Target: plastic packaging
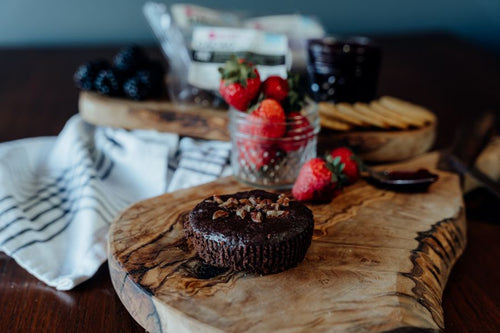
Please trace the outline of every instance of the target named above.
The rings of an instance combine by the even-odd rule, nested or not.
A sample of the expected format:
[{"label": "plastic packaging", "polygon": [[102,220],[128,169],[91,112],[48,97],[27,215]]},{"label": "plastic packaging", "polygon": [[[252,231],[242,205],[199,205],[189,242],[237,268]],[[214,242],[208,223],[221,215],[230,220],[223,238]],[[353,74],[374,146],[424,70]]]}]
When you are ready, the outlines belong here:
[{"label": "plastic packaging", "polygon": [[254,63],[257,67],[263,80],[270,75],[286,76],[286,72],[292,68],[292,60],[294,70],[301,70],[305,69],[306,47],[306,39],[322,37],[325,32],[317,20],[299,15],[287,15],[260,17],[247,19],[240,13],[213,10],[205,7],[183,4],[173,4],[169,11],[166,5],[161,3],[147,2],[143,8],[144,14],[158,39],[171,67],[168,83],[169,95],[172,100],[177,102],[196,103],[213,107],[225,105],[217,93],[219,78],[217,70],[233,53]]},{"label": "plastic packaging", "polygon": [[292,67],[292,71],[296,71],[300,72],[305,70],[307,65],[307,40],[321,38],[325,36],[325,30],[316,18],[295,14],[293,15],[282,15],[266,16],[247,19],[244,24],[246,28],[252,28],[274,33],[283,34],[287,36],[290,49],[291,49],[293,62]]}]

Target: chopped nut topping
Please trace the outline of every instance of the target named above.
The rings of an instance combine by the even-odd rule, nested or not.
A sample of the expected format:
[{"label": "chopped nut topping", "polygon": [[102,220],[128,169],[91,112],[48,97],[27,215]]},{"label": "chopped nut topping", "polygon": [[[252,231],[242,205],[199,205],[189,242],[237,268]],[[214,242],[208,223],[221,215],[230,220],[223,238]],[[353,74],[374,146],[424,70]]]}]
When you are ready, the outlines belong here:
[{"label": "chopped nut topping", "polygon": [[277,203],[286,207],[289,206],[289,202],[290,200],[286,195],[282,194],[280,194],[278,198]]},{"label": "chopped nut topping", "polygon": [[213,195],[213,199],[216,203],[221,204],[223,203],[222,199],[217,195]]},{"label": "chopped nut topping", "polygon": [[257,210],[261,210],[266,207],[266,205],[261,203],[260,203],[256,205],[255,208]]},{"label": "chopped nut topping", "polygon": [[252,205],[256,205],[260,202],[260,198],[255,198],[254,196],[250,196],[252,197],[248,197],[250,198],[248,199]]},{"label": "chopped nut topping", "polygon": [[212,217],[213,220],[223,217],[226,217],[230,214],[226,211],[222,210],[218,210],[216,211],[215,211]]},{"label": "chopped nut topping", "polygon": [[272,204],[272,201],[268,199],[265,199],[261,201],[256,205],[257,206],[254,208],[258,209],[263,209],[267,207],[267,206]]},{"label": "chopped nut topping", "polygon": [[260,212],[255,211],[251,212],[251,217],[252,221],[258,223],[262,222],[262,216],[261,212]]},{"label": "chopped nut topping", "polygon": [[275,210],[279,210],[280,206],[280,204],[278,203],[272,203],[270,206]]},{"label": "chopped nut topping", "polygon": [[279,217],[288,215],[288,211],[276,210],[268,210],[270,211],[266,211],[266,217]]},{"label": "chopped nut topping", "polygon": [[238,201],[236,198],[230,197],[229,199],[224,202],[220,204],[219,203],[219,207],[224,208],[231,208],[237,206],[239,202]]},{"label": "chopped nut topping", "polygon": [[246,217],[247,213],[248,212],[244,210],[243,207],[236,210],[236,215],[242,219],[244,219]]},{"label": "chopped nut topping", "polygon": [[273,201],[269,199],[265,199],[261,201],[261,203],[265,203],[266,205],[270,205],[274,202]]},{"label": "chopped nut topping", "polygon": [[217,203],[221,210],[217,210],[212,216],[213,220],[223,217],[227,217],[235,211],[235,215],[244,220],[249,214],[252,221],[260,224],[264,218],[270,218],[286,216],[289,214],[289,211],[282,208],[289,206],[290,199],[285,194],[280,194],[276,202],[270,199],[261,199],[260,197],[250,196],[247,200],[246,198],[238,199],[231,197],[224,201],[217,195],[213,195],[213,200],[207,199],[206,202]]}]

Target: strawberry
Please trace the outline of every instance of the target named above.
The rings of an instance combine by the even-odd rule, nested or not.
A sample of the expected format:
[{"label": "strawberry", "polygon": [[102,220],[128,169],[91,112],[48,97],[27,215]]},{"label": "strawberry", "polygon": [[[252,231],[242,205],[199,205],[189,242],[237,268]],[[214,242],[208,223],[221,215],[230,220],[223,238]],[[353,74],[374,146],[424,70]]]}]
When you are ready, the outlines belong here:
[{"label": "strawberry", "polygon": [[258,95],[261,84],[259,72],[252,64],[242,59],[238,59],[236,56],[232,56],[225,64],[224,67],[219,68],[221,79],[219,87],[219,91],[226,102],[235,108],[241,111],[246,111],[251,101]]},{"label": "strawberry", "polygon": [[337,188],[337,177],[325,160],[321,158],[313,158],[304,164],[301,169],[292,189],[292,193],[295,199],[301,201],[325,202],[330,200],[334,195]]},{"label": "strawberry", "polygon": [[314,134],[314,131],[308,119],[299,112],[292,112],[287,115],[286,121],[288,125],[287,130],[281,144],[282,148],[287,152],[296,151],[301,148],[307,145],[307,144]]},{"label": "strawberry", "polygon": [[346,147],[340,147],[335,149],[328,154],[327,160],[330,160],[330,162],[336,164],[340,164],[340,166],[343,177],[341,177],[346,184],[351,184],[357,181],[360,177],[360,172],[361,162],[357,156],[350,149]]},{"label": "strawberry", "polygon": [[280,102],[284,100],[287,97],[289,89],[288,81],[284,79],[279,76],[270,76],[264,81],[262,89],[265,97],[274,99]]},{"label": "strawberry", "polygon": [[266,138],[278,138],[283,136],[286,130],[285,117],[284,111],[280,103],[272,99],[265,99],[260,102],[255,110],[251,112],[248,118],[248,121],[240,131],[254,136]]}]

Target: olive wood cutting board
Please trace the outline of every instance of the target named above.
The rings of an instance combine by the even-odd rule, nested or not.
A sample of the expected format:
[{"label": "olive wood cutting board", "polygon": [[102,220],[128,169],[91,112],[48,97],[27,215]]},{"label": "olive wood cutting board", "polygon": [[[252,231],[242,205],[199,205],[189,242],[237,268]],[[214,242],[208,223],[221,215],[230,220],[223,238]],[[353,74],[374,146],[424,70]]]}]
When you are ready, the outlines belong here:
[{"label": "olive wood cutting board", "polygon": [[[399,193],[378,189],[362,181],[346,188],[328,204],[309,205],[314,214],[315,228],[312,244],[303,262],[296,267],[281,273],[263,276],[211,267],[199,259],[183,233],[182,221],[197,202],[213,194],[225,194],[250,189],[229,177],[207,184],[166,194],[134,204],[116,218],[109,231],[108,255],[111,278],[118,295],[134,319],[149,332],[229,332],[306,331],[352,332],[421,331],[430,332],[443,330],[444,324],[441,297],[451,269],[466,246],[466,222],[459,177],[452,173],[437,171],[440,179],[424,193]],[[438,153],[429,153],[412,161],[396,165],[398,169],[425,167],[433,169],[438,159]]]},{"label": "olive wood cutting board", "polygon": [[[96,93],[81,91],[79,99],[79,112],[83,119],[92,124],[96,125],[130,129],[150,129],[205,139],[229,141],[228,120],[228,114],[226,110],[206,108],[195,105],[179,105],[166,100],[135,101],[119,98],[113,98],[100,95]],[[419,129],[389,131],[375,130],[340,132],[327,129],[322,129],[319,135],[319,150],[330,150],[337,145],[348,145],[354,148],[360,157],[366,161],[379,162],[387,162],[407,159],[428,151],[434,143],[436,130],[436,123],[432,123]]]}]

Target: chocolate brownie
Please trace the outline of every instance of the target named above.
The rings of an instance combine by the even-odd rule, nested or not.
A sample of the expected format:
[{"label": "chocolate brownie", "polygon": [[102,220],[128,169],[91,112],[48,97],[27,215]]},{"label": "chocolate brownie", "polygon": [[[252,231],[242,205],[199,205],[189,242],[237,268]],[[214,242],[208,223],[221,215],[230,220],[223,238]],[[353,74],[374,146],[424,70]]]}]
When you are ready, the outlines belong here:
[{"label": "chocolate brownie", "polygon": [[314,224],[312,212],[304,205],[296,201],[291,201],[284,195],[280,195],[260,190],[246,191],[233,194],[209,197],[204,200],[194,207],[185,223],[186,236],[191,240],[199,256],[211,265],[264,274],[276,273],[295,266],[302,261],[311,242]]}]

